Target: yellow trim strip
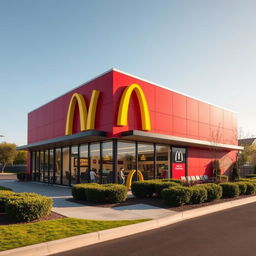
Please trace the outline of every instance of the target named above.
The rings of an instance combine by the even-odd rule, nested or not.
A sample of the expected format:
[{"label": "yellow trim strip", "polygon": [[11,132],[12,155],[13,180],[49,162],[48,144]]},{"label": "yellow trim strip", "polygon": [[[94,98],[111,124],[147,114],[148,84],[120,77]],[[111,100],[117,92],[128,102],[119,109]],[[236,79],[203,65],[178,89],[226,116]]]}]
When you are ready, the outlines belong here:
[{"label": "yellow trim strip", "polygon": [[87,122],[86,126],[86,130],[95,129],[95,121],[97,106],[98,100],[100,93],[101,92],[97,90],[93,90],[92,95],[90,100],[90,104],[89,106]]},{"label": "yellow trim strip", "polygon": [[128,112],[130,100],[133,91],[135,91],[139,103],[142,125],[142,129],[147,131],[151,130],[151,127],[150,116],[147,101],[142,89],[138,84],[132,84],[125,89],[122,95],[122,96],[119,107],[117,123],[118,126],[126,126],[127,124]]}]

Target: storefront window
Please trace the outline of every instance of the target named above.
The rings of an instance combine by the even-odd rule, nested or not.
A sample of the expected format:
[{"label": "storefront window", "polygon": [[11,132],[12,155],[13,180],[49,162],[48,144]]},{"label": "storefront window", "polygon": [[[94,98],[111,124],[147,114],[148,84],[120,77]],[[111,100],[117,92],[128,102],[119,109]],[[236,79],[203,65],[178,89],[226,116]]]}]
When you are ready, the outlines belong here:
[{"label": "storefront window", "polygon": [[[118,181],[119,183],[123,183],[125,182],[129,172],[136,169],[136,161],[135,152],[136,154],[135,143],[133,142],[128,142],[118,141],[117,150],[117,160],[118,166],[117,164],[118,177]],[[125,180],[122,180],[122,178],[120,174],[120,170],[121,170],[124,169],[123,172],[124,172]]]},{"label": "storefront window", "polygon": [[55,150],[51,149],[49,151],[49,182],[51,183],[55,183],[54,178],[54,151]]},{"label": "storefront window", "polygon": [[40,151],[40,181],[43,182],[44,178],[44,151]]},{"label": "storefront window", "polygon": [[88,183],[89,181],[89,177],[88,160],[88,144],[84,144],[80,146],[80,183]]},{"label": "storefront window", "polygon": [[35,181],[40,181],[40,153],[38,150],[36,153],[36,168],[35,177]]},{"label": "storefront window", "polygon": [[101,183],[113,183],[113,178],[114,180],[113,173],[113,155],[112,151],[113,145],[112,141],[102,142],[102,172],[100,173]]},{"label": "storefront window", "polygon": [[145,180],[150,179],[154,179],[154,148],[153,144],[150,144],[138,143],[138,167],[139,169],[142,173]]},{"label": "storefront window", "polygon": [[163,179],[170,178],[169,163],[170,162],[168,159],[170,147],[165,145],[156,145],[156,178],[159,179]]},{"label": "storefront window", "polygon": [[79,159],[78,152],[78,146],[72,146],[71,151],[71,184],[76,184],[77,182],[78,166],[78,157]]},{"label": "storefront window", "polygon": [[95,172],[96,176],[95,180],[91,180],[91,176],[92,177],[95,175],[90,175],[90,182],[99,182],[100,180],[99,181],[100,173],[99,175],[100,167],[100,143],[91,143],[90,146],[90,167],[91,171]]},{"label": "storefront window", "polygon": [[55,152],[55,183],[57,184],[61,184],[61,149],[59,148],[57,148]]},{"label": "storefront window", "polygon": [[31,178],[34,182],[35,180],[35,174],[36,166],[35,168],[36,164],[36,159],[35,155],[36,157],[36,152],[32,152],[31,154],[32,164],[32,177]]},{"label": "storefront window", "polygon": [[48,164],[49,159],[48,159],[49,157],[48,150],[46,150],[45,153],[44,165],[45,165],[44,177],[44,181],[42,181],[47,183],[49,179],[48,176],[49,178],[49,171],[48,173],[49,167],[49,162]]},{"label": "storefront window", "polygon": [[69,159],[69,147],[66,147],[62,149],[63,153],[63,164],[62,162],[63,166],[63,184],[65,185],[69,185],[70,183],[70,176],[71,178],[70,174]]}]

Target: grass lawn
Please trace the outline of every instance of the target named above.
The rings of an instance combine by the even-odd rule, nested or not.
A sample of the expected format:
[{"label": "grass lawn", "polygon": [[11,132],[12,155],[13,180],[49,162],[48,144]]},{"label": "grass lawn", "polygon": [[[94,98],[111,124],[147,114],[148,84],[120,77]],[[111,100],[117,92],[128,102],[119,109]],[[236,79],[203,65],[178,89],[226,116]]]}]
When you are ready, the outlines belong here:
[{"label": "grass lawn", "polygon": [[72,218],[62,218],[64,219],[51,220],[33,223],[25,224],[18,224],[12,225],[0,226],[0,251],[2,251],[19,247],[35,244],[58,239],[79,235],[102,230],[108,229],[141,222],[149,220],[149,219],[134,220],[112,221],[105,221],[87,220]]},{"label": "grass lawn", "polygon": [[6,187],[0,186],[0,190],[5,190],[12,191],[12,189]]}]

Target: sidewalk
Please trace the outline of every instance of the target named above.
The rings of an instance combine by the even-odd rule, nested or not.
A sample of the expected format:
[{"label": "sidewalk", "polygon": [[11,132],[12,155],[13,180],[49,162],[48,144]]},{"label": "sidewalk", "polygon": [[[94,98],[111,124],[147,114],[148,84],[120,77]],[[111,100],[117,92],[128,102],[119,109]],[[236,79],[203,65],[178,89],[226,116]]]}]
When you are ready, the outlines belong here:
[{"label": "sidewalk", "polygon": [[125,206],[115,207],[108,207],[88,206],[74,202],[69,200],[72,199],[71,192],[71,188],[69,187],[32,182],[20,182],[12,180],[0,180],[0,186],[4,186],[8,187],[12,189],[16,192],[33,192],[50,197],[54,202],[53,211],[67,217],[71,217],[83,219],[106,220],[128,220],[149,218],[152,219],[156,219],[174,215],[177,212],[145,204],[137,204]]}]

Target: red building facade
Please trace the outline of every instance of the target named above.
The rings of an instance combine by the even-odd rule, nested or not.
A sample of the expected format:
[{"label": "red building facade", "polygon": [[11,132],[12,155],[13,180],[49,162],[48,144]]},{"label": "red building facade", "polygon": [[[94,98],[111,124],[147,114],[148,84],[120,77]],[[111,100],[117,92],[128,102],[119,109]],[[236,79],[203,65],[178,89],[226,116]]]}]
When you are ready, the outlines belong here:
[{"label": "red building facade", "polygon": [[227,173],[236,160],[237,152],[240,148],[237,143],[237,121],[235,113],[171,90],[115,69],[113,69],[27,114],[28,115],[28,145],[19,148],[29,150],[30,154],[28,165],[28,172],[33,180],[69,185],[80,182],[89,182],[90,178],[88,173],[92,168],[96,172],[99,183],[118,182],[118,171],[123,168],[127,176],[132,170],[140,171],[144,179],[159,178],[179,178],[183,176],[205,175],[212,176],[213,169],[212,160],[219,159],[222,173]]}]

